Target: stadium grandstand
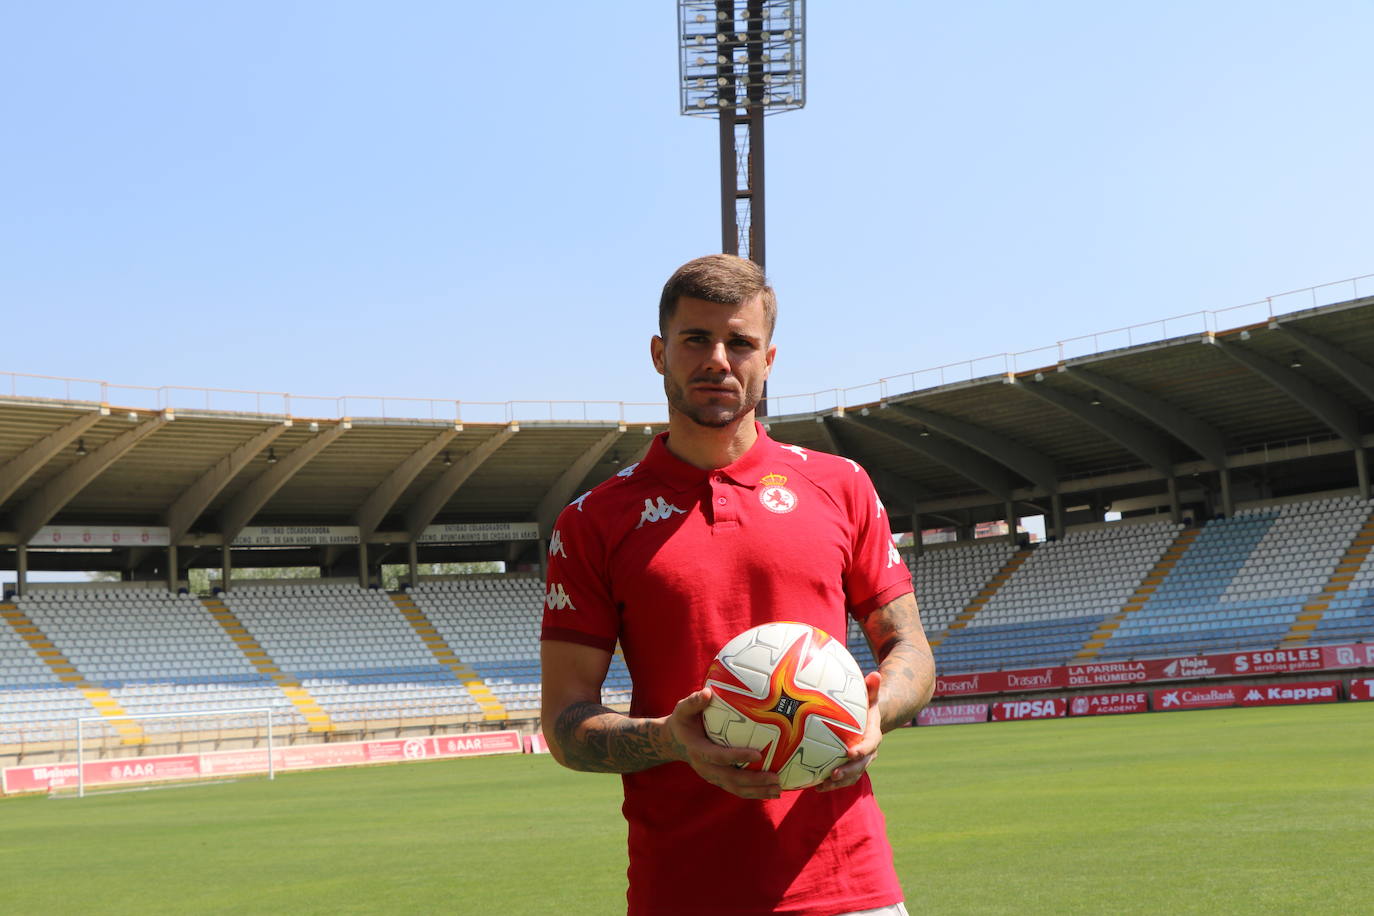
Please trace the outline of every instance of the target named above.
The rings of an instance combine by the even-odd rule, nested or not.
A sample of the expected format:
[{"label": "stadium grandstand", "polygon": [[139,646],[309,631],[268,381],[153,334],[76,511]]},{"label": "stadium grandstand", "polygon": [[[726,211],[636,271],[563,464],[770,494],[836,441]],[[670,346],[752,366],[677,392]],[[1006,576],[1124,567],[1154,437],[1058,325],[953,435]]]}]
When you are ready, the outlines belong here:
[{"label": "stadium grandstand", "polygon": [[[286,742],[536,727],[539,706],[538,627],[546,599],[542,578],[558,512],[584,491],[633,464],[665,423],[662,406],[552,402],[493,405],[365,399],[311,400],[244,391],[118,389],[109,383],[0,374],[0,542],[0,764],[70,756],[77,717],[108,718],[123,754],[176,740],[177,721],[152,715],[271,707]],[[1349,280],[1341,300],[1278,315],[1263,304],[1242,325],[1217,328],[1232,313],[1199,313],[1194,331],[1168,323],[802,398],[770,398],[767,422],[776,440],[851,457],[869,469],[912,572],[941,675],[1374,641],[1374,514],[1366,451],[1374,442],[1374,299]],[[318,569],[318,578],[274,581],[235,579],[234,569]],[[431,563],[502,563],[502,573],[426,576]],[[631,685],[618,657],[606,686],[606,702],[624,709]],[[119,581],[39,582],[50,571],[96,571]],[[874,662],[855,625],[847,639],[865,668]],[[210,570],[218,587],[193,591],[190,571]],[[1041,517],[1046,537],[1032,540],[1018,523]],[[398,589],[384,589],[383,567],[400,568]],[[992,523],[1004,534],[977,537]]]}]

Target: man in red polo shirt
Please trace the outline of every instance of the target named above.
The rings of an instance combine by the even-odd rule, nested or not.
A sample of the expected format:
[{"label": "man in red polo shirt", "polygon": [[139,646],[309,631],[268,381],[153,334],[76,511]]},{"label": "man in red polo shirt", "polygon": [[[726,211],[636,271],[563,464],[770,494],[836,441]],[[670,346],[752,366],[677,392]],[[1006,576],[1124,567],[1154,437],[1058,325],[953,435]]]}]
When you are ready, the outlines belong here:
[{"label": "man in red polo shirt", "polygon": [[[624,773],[624,813],[629,824],[629,913],[735,916],[776,913],[822,916],[855,913],[905,913],[883,821],[865,771],[886,731],[908,723],[932,693],[933,665],[905,566],[892,545],[887,515],[866,473],[849,459],[775,442],[753,419],[774,355],[775,298],[757,264],[718,254],[687,263],[669,279],[660,301],[660,334],[651,341],[652,360],[663,379],[669,406],[669,431],[655,439],[646,456],[564,509],[551,540],[542,648],[544,734],[556,759],[575,770]],[[810,623],[843,640],[849,615],[861,622],[880,667],[866,678],[871,712],[865,737],[821,787],[782,793],[776,774],[738,768],[759,758],[758,751],[720,747],[706,737],[700,718],[712,695],[702,684],[709,661],[730,638],[753,626],[778,619]],[[628,716],[601,705],[600,690],[618,641],[635,687]]]}]

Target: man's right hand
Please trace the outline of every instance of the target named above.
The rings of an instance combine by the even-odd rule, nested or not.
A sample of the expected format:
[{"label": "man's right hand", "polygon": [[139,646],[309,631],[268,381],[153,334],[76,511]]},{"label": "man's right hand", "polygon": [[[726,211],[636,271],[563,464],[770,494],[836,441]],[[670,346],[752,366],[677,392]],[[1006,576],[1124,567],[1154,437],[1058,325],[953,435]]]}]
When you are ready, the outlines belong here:
[{"label": "man's right hand", "polygon": [[708,687],[692,693],[678,702],[673,712],[663,720],[679,759],[689,764],[698,775],[708,782],[741,798],[760,799],[779,798],[781,793],[778,774],[741,768],[762,759],[760,752],[753,749],[728,747],[715,743],[705,733],[702,714],[710,703],[714,692]]}]

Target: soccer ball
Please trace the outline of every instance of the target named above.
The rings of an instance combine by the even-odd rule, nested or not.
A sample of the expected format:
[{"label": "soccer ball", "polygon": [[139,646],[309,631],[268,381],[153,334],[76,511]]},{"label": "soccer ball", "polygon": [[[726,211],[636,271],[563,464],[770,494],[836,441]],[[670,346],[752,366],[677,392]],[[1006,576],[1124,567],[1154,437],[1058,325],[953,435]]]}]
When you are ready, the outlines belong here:
[{"label": "soccer ball", "polygon": [[718,653],[708,671],[705,684],[713,689],[713,697],[703,715],[707,736],[725,746],[754,748],[762,752],[762,760],[748,767],[779,773],[782,789],[800,789],[820,783],[846,758],[847,750],[862,739],[868,712],[867,690],[859,666],[843,644],[812,625],[790,622],[773,622],[749,629],[728,642]]}]

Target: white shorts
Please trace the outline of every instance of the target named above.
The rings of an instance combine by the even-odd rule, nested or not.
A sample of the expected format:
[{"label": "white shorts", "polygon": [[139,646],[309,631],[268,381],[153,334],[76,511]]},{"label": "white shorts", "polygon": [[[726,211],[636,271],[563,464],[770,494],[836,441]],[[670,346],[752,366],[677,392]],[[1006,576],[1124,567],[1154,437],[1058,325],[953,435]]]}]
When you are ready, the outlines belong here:
[{"label": "white shorts", "polygon": [[908,912],[903,903],[898,903],[889,906],[844,914],[840,914],[840,916],[909,916]]}]

